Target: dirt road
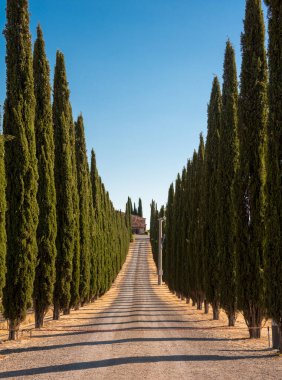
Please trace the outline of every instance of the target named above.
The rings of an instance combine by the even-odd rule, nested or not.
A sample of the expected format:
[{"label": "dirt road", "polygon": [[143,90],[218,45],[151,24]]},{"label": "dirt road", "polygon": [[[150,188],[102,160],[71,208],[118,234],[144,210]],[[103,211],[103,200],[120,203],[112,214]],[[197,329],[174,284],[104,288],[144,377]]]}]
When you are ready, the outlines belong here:
[{"label": "dirt road", "polygon": [[[131,247],[128,257],[123,269],[111,290],[99,300],[67,316],[62,317],[60,321],[47,323],[45,329],[33,332],[32,338],[25,338],[19,342],[5,342],[0,347],[0,378],[29,379],[199,379],[282,379],[282,359],[277,357],[267,346],[266,332],[260,342],[247,339],[247,330],[224,330],[225,320],[214,322],[209,316],[171,295],[165,286],[158,287],[156,272],[150,252],[150,246],[148,237],[139,237]],[[240,322],[236,326],[244,326]]]}]

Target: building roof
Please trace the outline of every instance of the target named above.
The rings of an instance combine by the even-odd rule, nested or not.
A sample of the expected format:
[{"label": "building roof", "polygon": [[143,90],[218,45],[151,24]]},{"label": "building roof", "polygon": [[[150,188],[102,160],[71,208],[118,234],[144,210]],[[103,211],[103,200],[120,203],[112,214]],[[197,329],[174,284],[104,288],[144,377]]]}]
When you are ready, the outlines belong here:
[{"label": "building roof", "polygon": [[142,228],[146,229],[146,218],[140,217],[141,216],[131,215],[131,227],[134,228]]}]

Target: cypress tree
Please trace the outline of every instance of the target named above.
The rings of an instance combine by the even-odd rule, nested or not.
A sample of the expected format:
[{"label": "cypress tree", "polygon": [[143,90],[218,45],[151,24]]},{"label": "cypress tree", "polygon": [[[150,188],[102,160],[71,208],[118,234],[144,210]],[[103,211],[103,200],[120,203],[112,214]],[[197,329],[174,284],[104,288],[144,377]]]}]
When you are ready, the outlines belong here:
[{"label": "cypress tree", "polygon": [[189,254],[191,257],[191,270],[190,279],[191,285],[197,305],[197,309],[201,311],[204,298],[204,294],[202,285],[201,281],[202,273],[201,251],[202,237],[202,228],[200,219],[201,215],[200,214],[201,200],[200,196],[201,194],[201,190],[200,186],[201,180],[203,161],[204,157],[203,155],[202,136],[200,136],[199,154],[195,150],[194,153],[191,168],[192,185],[191,190],[191,205],[192,207],[190,216],[191,222],[191,232],[189,235],[189,244],[191,248]]},{"label": "cypress tree", "polygon": [[197,282],[196,261],[198,252],[197,251],[197,238],[198,216],[198,205],[197,182],[197,162],[198,158],[195,150],[193,156],[190,166],[190,186],[189,190],[190,206],[190,210],[189,214],[190,216],[190,220],[188,232],[188,243],[189,265],[190,273],[189,271],[190,283],[190,294],[195,303],[197,303],[197,309],[201,310],[202,306],[202,300],[199,293],[197,291]]},{"label": "cypress tree", "polygon": [[203,301],[205,297],[204,290],[203,268],[204,246],[204,241],[203,236],[205,215],[204,202],[204,172],[205,146],[203,136],[201,132],[197,156],[197,163],[196,184],[197,206],[197,221],[195,238],[196,242],[195,273],[196,271],[196,291],[198,296],[198,300]]},{"label": "cypress tree", "polygon": [[20,323],[25,318],[27,309],[31,304],[37,251],[36,236],[36,230],[38,222],[38,208],[36,198],[38,173],[37,168],[34,122],[35,104],[33,81],[31,40],[29,28],[28,0],[7,0],[7,21],[5,30],[6,46],[7,81],[4,122],[4,134],[14,136],[15,140],[5,143],[5,161],[7,177],[7,187],[6,191],[8,207],[6,221],[7,243],[7,267],[6,284],[3,295],[4,315],[9,321],[9,339],[14,339]]},{"label": "cypress tree", "polygon": [[142,202],[141,198],[139,198],[138,207],[138,216],[143,217],[143,215]]},{"label": "cypress tree", "polygon": [[268,197],[267,222],[267,241],[265,257],[266,299],[266,306],[269,314],[276,322],[280,328],[280,350],[282,353],[282,285],[281,281],[282,265],[282,247],[281,243],[282,235],[282,189],[281,185],[282,171],[282,42],[281,35],[282,5],[281,1],[275,0],[267,0],[268,10],[268,15],[269,43],[268,47],[269,67],[269,108],[268,131],[268,148],[267,171],[267,193]]},{"label": "cypress tree", "polygon": [[90,259],[90,285],[89,283],[90,291],[90,301],[94,301],[94,300],[97,295],[97,261],[95,248],[95,244],[97,233],[95,226],[95,220],[93,203],[93,199],[91,181],[89,166],[88,167],[88,177],[89,199],[89,218],[90,240],[90,245],[89,249]]},{"label": "cypress tree", "polygon": [[[178,236],[180,225],[180,208],[181,186],[181,178],[179,172],[175,183],[174,207],[173,214],[173,235]],[[173,286],[174,291],[179,292],[179,266],[180,268],[179,261],[179,245],[180,243],[178,238],[174,238],[174,245],[173,249],[174,253],[174,263],[173,270],[174,268],[173,277],[173,283],[172,288]]]},{"label": "cypress tree", "polygon": [[173,241],[174,237],[172,233],[172,221],[173,211],[174,191],[174,187],[172,182],[169,188],[168,195],[168,199],[166,207],[166,219],[165,230],[164,228],[165,233],[164,250],[163,249],[164,259],[163,261],[164,265],[164,280],[168,286],[170,290],[172,290],[171,286],[172,280],[172,276],[173,254]]},{"label": "cypress tree", "polygon": [[55,278],[56,238],[56,232],[57,228],[56,219],[56,195],[54,173],[54,147],[52,117],[51,99],[50,74],[49,65],[46,57],[42,31],[39,25],[37,31],[37,39],[35,43],[34,50],[33,68],[34,72],[34,90],[36,101],[35,123],[36,143],[36,147],[39,177],[37,198],[39,209],[39,222],[37,232],[37,236],[38,254],[33,296],[35,313],[35,327],[42,327],[44,315],[52,303],[53,291]]},{"label": "cypress tree", "polygon": [[218,180],[218,192],[220,201],[218,205],[218,230],[217,234],[219,241],[220,269],[220,304],[227,314],[229,322],[229,326],[234,326],[236,318],[237,305],[236,292],[236,248],[235,244],[236,232],[235,204],[234,193],[234,183],[238,167],[239,153],[238,130],[238,92],[237,73],[235,59],[235,53],[230,41],[227,41],[225,54],[223,79],[222,102],[222,111],[220,135],[219,157]]},{"label": "cypress tree", "polygon": [[126,228],[127,227],[130,240],[132,240],[132,234],[131,223],[131,219],[132,205],[130,197],[129,196],[126,204],[125,215]]},{"label": "cypress tree", "polygon": [[205,294],[208,302],[212,304],[213,310],[213,319],[219,319],[219,264],[218,237],[216,229],[217,221],[218,199],[218,179],[217,175],[218,169],[219,141],[219,135],[221,119],[222,100],[221,97],[220,85],[217,77],[214,77],[210,100],[208,107],[208,125],[206,145],[205,156],[205,186],[206,190],[205,195],[205,208],[206,212],[205,221],[205,256],[204,254],[205,262]]},{"label": "cypress tree", "polygon": [[132,215],[133,214],[133,210],[132,201],[130,197],[128,197],[128,205],[130,206],[128,206],[130,214]]},{"label": "cypress tree", "polygon": [[76,137],[75,141],[76,145],[77,180],[79,199],[80,223],[80,281],[79,288],[80,300],[82,305],[89,300],[90,290],[90,231],[89,227],[90,223],[89,216],[90,218],[89,209],[89,187],[88,168],[84,127],[83,118],[80,114],[75,125]]},{"label": "cypress tree", "polygon": [[73,237],[74,241],[73,266],[72,278],[71,283],[71,299],[69,305],[69,307],[64,309],[64,314],[69,314],[71,306],[78,310],[80,303],[80,274],[81,276],[80,267],[80,215],[79,204],[78,183],[77,174],[76,157],[75,134],[75,127],[72,116],[72,110],[69,102],[70,114],[71,118],[70,123],[70,144],[71,152],[72,174],[72,182],[71,180],[73,202],[74,224],[74,233]]},{"label": "cypress tree", "polygon": [[187,174],[186,167],[183,167],[181,178],[179,198],[178,216],[178,220],[179,236],[177,248],[177,256],[178,258],[177,265],[178,281],[177,290],[179,297],[184,297],[184,267],[183,263],[185,262],[184,257],[186,252],[185,251],[186,229],[185,230],[186,222],[185,224],[186,215],[184,211],[185,207],[185,186]]},{"label": "cypress tree", "polygon": [[249,328],[250,337],[260,338],[260,328],[264,313],[264,303],[263,258],[265,243],[265,205],[266,201],[265,192],[266,173],[265,166],[266,142],[267,110],[267,66],[264,42],[265,36],[263,14],[260,0],[247,0],[244,24],[244,32],[241,37],[242,55],[241,81],[240,85],[238,133],[240,144],[240,165],[238,173],[238,193],[237,197],[238,203],[237,211],[238,219],[237,225],[238,291],[238,308],[243,311],[246,322]]},{"label": "cypress tree", "polygon": [[192,266],[192,256],[191,251],[193,248],[193,237],[191,236],[192,232],[192,223],[193,225],[192,214],[194,213],[193,206],[193,202],[192,198],[193,194],[192,187],[193,189],[193,170],[192,163],[190,159],[188,159],[186,169],[187,173],[185,183],[185,203],[184,207],[182,211],[185,215],[184,223],[181,228],[184,229],[184,235],[182,239],[184,239],[183,243],[184,247],[183,248],[185,252],[184,261],[182,264],[185,268],[184,279],[185,284],[184,287],[185,291],[184,292],[186,299],[192,298],[194,304],[196,301],[196,296],[193,288],[192,287],[192,279],[194,274],[193,272],[194,268]]},{"label": "cypress tree", "polygon": [[6,181],[4,161],[4,138],[2,134],[0,134],[0,299],[2,299],[2,291],[5,284],[6,266],[6,230],[5,226],[6,204],[6,197],[5,193],[6,189]]},{"label": "cypress tree", "polygon": [[150,222],[150,238],[152,249],[153,257],[156,264],[157,266],[158,248],[158,211],[156,202],[153,199],[150,206],[151,207]]},{"label": "cypress tree", "polygon": [[102,283],[102,260],[103,246],[101,224],[101,194],[100,192],[101,188],[100,183],[100,179],[97,168],[96,162],[96,158],[94,150],[92,148],[91,155],[91,171],[90,169],[91,186],[93,201],[94,224],[95,234],[95,243],[94,248],[95,254],[94,252],[96,267],[92,272],[91,276],[92,278],[96,276],[96,294],[97,298],[101,293]]},{"label": "cypress tree", "polygon": [[75,223],[73,205],[73,176],[70,133],[70,125],[72,121],[69,103],[69,92],[65,66],[64,57],[62,53],[57,51],[54,81],[53,118],[54,131],[55,153],[55,179],[57,202],[57,231],[56,246],[57,250],[56,265],[56,278],[54,292],[54,319],[59,319],[60,314],[60,310],[68,310],[71,297],[71,284],[73,267],[74,243]]}]

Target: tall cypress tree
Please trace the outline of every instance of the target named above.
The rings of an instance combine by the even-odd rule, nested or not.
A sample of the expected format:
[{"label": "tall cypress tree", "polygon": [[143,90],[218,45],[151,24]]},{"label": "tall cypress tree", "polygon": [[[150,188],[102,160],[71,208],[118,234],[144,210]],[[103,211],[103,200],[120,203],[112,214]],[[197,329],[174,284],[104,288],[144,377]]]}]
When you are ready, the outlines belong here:
[{"label": "tall cypress tree", "polygon": [[38,254],[33,296],[35,313],[35,327],[42,327],[44,315],[52,303],[54,283],[55,279],[56,237],[57,224],[56,223],[56,195],[54,173],[54,147],[52,117],[50,75],[49,65],[46,57],[42,31],[39,25],[37,31],[37,39],[35,43],[33,64],[34,74],[34,90],[36,101],[35,123],[36,145],[39,177],[37,198],[39,209],[39,221],[37,233]]},{"label": "tall cypress tree", "polygon": [[126,228],[127,227],[130,240],[132,240],[132,233],[131,222],[132,204],[130,197],[129,196],[126,204],[125,215]]},{"label": "tall cypress tree", "polygon": [[91,155],[91,165],[90,174],[91,186],[93,201],[94,224],[95,236],[94,252],[95,262],[95,268],[93,267],[91,275],[92,280],[96,276],[95,286],[96,290],[96,298],[101,294],[102,280],[102,258],[103,246],[101,226],[101,205],[100,184],[100,180],[97,168],[96,162],[96,158],[94,150],[92,148]]},{"label": "tall cypress tree", "polygon": [[153,199],[150,206],[151,207],[150,222],[150,238],[152,249],[153,257],[156,264],[157,266],[158,248],[158,214],[157,205],[155,201]]},{"label": "tall cypress tree", "polygon": [[186,224],[186,216],[184,211],[185,207],[185,185],[186,181],[187,173],[186,167],[183,167],[181,178],[180,187],[179,200],[178,215],[178,219],[177,224],[179,228],[179,237],[177,247],[177,258],[178,256],[177,265],[177,271],[178,275],[177,290],[179,297],[184,297],[184,267],[183,263],[185,254],[186,254],[185,250],[186,230],[185,228]]},{"label": "tall cypress tree", "polygon": [[218,176],[219,136],[221,121],[221,115],[222,103],[220,85],[217,77],[214,77],[210,100],[208,107],[208,126],[205,155],[205,211],[206,209],[204,237],[205,241],[205,268],[205,294],[208,302],[212,304],[213,310],[213,319],[219,319],[219,264],[218,237],[216,229],[217,221],[218,197]]},{"label": "tall cypress tree", "polygon": [[266,299],[266,304],[269,315],[276,321],[280,327],[280,350],[282,353],[282,284],[281,280],[282,266],[282,188],[281,184],[282,172],[282,69],[282,43],[281,34],[282,6],[281,1],[275,0],[267,0],[268,10],[269,45],[268,46],[269,68],[269,108],[268,131],[268,148],[267,171],[267,192],[268,198],[267,223],[267,241],[265,257]]},{"label": "tall cypress tree", "polygon": [[166,214],[165,212],[166,219],[165,230],[164,252],[163,250],[164,256],[164,280],[170,289],[171,291],[172,276],[173,254],[173,241],[174,237],[172,233],[172,221],[173,213],[174,191],[174,187],[172,182],[169,188],[168,195],[168,199],[166,207]]},{"label": "tall cypress tree", "polygon": [[205,211],[204,204],[204,197],[205,193],[204,188],[204,183],[205,157],[205,146],[203,136],[201,132],[200,137],[197,158],[197,175],[196,192],[198,200],[197,205],[197,216],[196,237],[195,235],[196,243],[196,256],[195,260],[196,282],[196,290],[198,295],[198,299],[203,300],[205,299],[204,286],[204,277],[203,260],[205,251],[204,250],[205,246],[203,237],[204,229]]},{"label": "tall cypress tree", "polygon": [[70,302],[69,307],[64,309],[64,314],[69,314],[71,306],[78,310],[80,303],[80,274],[81,276],[80,267],[80,217],[79,202],[78,185],[77,172],[75,144],[75,125],[73,121],[71,105],[69,104],[71,118],[70,127],[70,144],[71,152],[72,174],[72,180],[71,184],[72,188],[73,205],[74,219],[74,233],[73,237],[74,241],[73,268],[71,284],[71,298]]},{"label": "tall cypress tree", "polygon": [[185,225],[181,225],[181,229],[185,228],[184,229],[184,236],[182,237],[183,241],[185,254],[184,259],[183,265],[185,269],[184,276],[184,283],[185,281],[184,290],[185,288],[184,294],[187,300],[188,299],[192,298],[194,304],[196,301],[196,296],[193,288],[192,287],[192,279],[194,276],[194,269],[192,265],[192,258],[191,251],[193,248],[193,238],[191,235],[193,231],[192,226],[194,221],[192,218],[192,214],[194,213],[192,195],[193,197],[193,167],[192,163],[190,159],[188,159],[186,169],[187,173],[185,183],[185,203],[184,207],[181,212],[185,214]]},{"label": "tall cypress tree", "polygon": [[[180,223],[180,208],[181,186],[181,177],[179,173],[178,172],[177,178],[175,184],[174,205],[173,216],[173,235],[178,236],[179,229]],[[173,286],[174,291],[179,292],[179,266],[180,268],[179,261],[179,248],[180,242],[178,238],[174,238],[174,245],[173,249],[174,253],[173,279],[173,283],[172,288]]]},{"label": "tall cypress tree", "polygon": [[236,230],[234,182],[238,168],[239,153],[238,130],[238,92],[237,73],[235,59],[235,52],[229,40],[228,39],[226,46],[224,65],[222,100],[222,112],[220,134],[218,181],[218,192],[220,201],[218,204],[218,230],[217,234],[219,243],[220,267],[220,304],[227,314],[229,322],[229,326],[234,326],[236,318],[237,305],[236,288],[236,248],[235,244]]},{"label": "tall cypress tree", "polygon": [[197,241],[198,215],[198,203],[199,201],[197,185],[197,169],[198,159],[196,151],[194,151],[193,158],[191,162],[190,169],[190,186],[189,190],[190,200],[190,210],[189,212],[190,220],[188,232],[188,246],[189,264],[190,290],[192,299],[197,303],[197,309],[201,310],[203,300],[201,294],[197,290],[197,273],[196,269],[198,252]]},{"label": "tall cypress tree", "polygon": [[60,314],[60,310],[68,310],[71,297],[71,284],[73,267],[74,241],[75,223],[73,205],[73,176],[70,133],[70,126],[72,119],[70,112],[69,99],[69,92],[63,53],[57,51],[54,81],[53,118],[54,131],[55,153],[55,179],[57,202],[57,231],[56,246],[57,250],[56,267],[56,278],[54,292],[54,319],[59,319]]},{"label": "tall cypress tree", "polygon": [[5,143],[5,161],[7,177],[7,196],[8,206],[6,222],[7,242],[7,266],[6,285],[4,289],[3,300],[5,318],[9,319],[10,334],[8,339],[15,339],[15,333],[18,329],[21,321],[25,318],[27,309],[31,304],[37,251],[36,236],[36,230],[38,222],[38,208],[36,198],[38,173],[37,168],[34,122],[35,104],[33,81],[31,40],[29,28],[28,0],[7,0],[7,21],[5,30],[6,46],[7,81],[4,122],[4,134],[15,136],[15,140]]},{"label": "tall cypress tree", "polygon": [[133,215],[138,215],[138,213],[135,202],[134,201]]},{"label": "tall cypress tree", "polygon": [[138,205],[138,216],[143,217],[143,215],[142,202],[141,198],[139,198]]},{"label": "tall cypress tree", "polygon": [[80,300],[82,305],[89,300],[90,292],[90,223],[89,216],[90,218],[89,209],[89,187],[88,168],[84,127],[83,118],[80,114],[75,125],[76,137],[75,141],[76,145],[77,180],[79,199],[80,225],[80,281],[79,288]]},{"label": "tall cypress tree", "polygon": [[0,297],[2,300],[2,291],[5,284],[6,266],[6,226],[5,222],[6,208],[6,193],[5,195],[6,187],[6,181],[4,161],[4,137],[0,132]]},{"label": "tall cypress tree", "polygon": [[240,165],[238,173],[238,193],[237,197],[238,203],[237,211],[238,217],[237,229],[238,287],[238,308],[243,311],[246,322],[249,327],[250,337],[260,338],[260,328],[264,313],[264,303],[263,258],[265,243],[265,205],[266,201],[265,192],[266,173],[265,166],[266,144],[267,109],[267,67],[266,54],[264,45],[265,35],[263,14],[260,0],[247,0],[244,24],[244,32],[241,37],[242,55],[241,81],[240,85],[238,133],[240,144]]},{"label": "tall cypress tree", "polygon": [[95,226],[95,218],[94,213],[93,200],[90,171],[88,163],[87,161],[88,178],[89,200],[88,198],[89,208],[89,218],[88,216],[89,222],[89,236],[90,242],[89,240],[90,272],[90,279],[89,283],[90,293],[90,301],[93,302],[97,294],[97,275],[96,270],[97,270],[95,246],[96,233]]}]

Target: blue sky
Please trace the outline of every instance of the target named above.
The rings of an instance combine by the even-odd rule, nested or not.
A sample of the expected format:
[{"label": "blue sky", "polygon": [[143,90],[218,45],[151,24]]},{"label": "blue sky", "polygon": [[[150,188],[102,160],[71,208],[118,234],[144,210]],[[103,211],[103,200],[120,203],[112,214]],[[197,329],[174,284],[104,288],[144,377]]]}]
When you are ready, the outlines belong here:
[{"label": "blue sky", "polygon": [[[238,70],[241,62],[240,37],[243,27],[245,0],[66,0],[30,0],[31,32],[34,40],[38,21],[42,27],[52,72],[52,82],[56,50],[60,49],[65,55],[74,117],[82,112],[84,116],[88,151],[93,147],[96,152],[99,171],[116,209],[123,209],[128,195],[137,202],[141,196],[145,216],[149,218],[149,205],[152,198],[160,205],[166,202],[168,187],[197,147],[200,131],[206,132],[206,113],[213,76],[217,74],[221,81],[225,42],[229,37],[236,49]],[[2,105],[5,97],[5,39],[0,35],[0,101]],[[0,0],[0,30],[4,29],[6,0]]]}]

